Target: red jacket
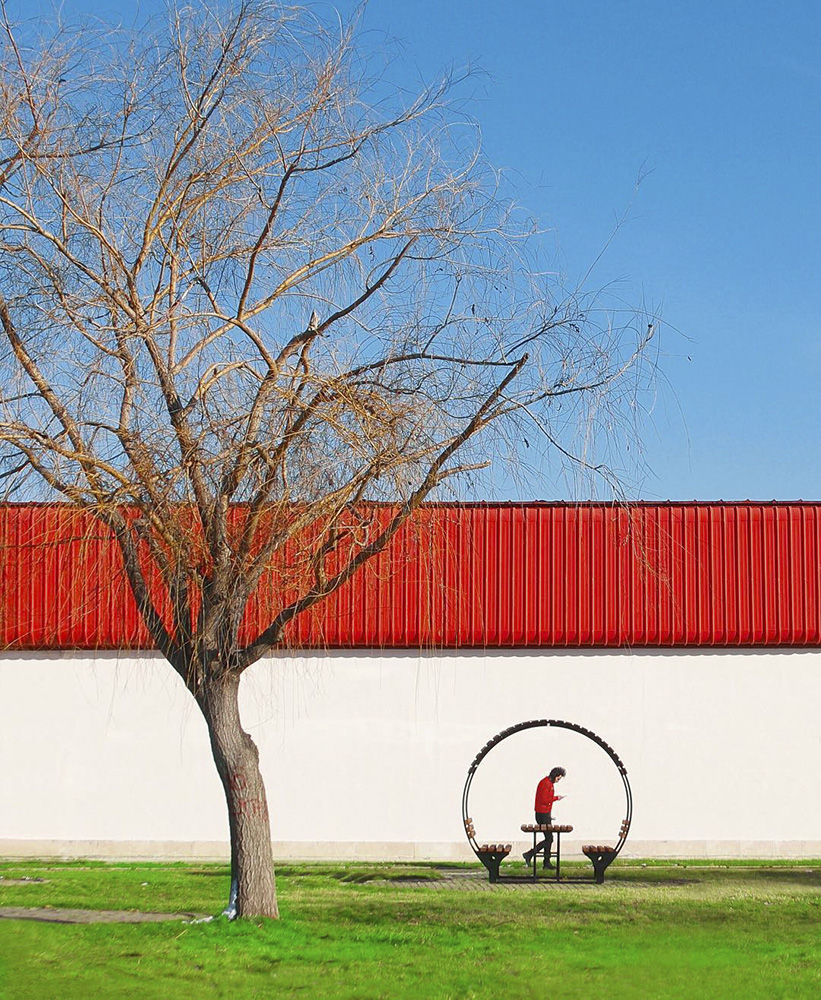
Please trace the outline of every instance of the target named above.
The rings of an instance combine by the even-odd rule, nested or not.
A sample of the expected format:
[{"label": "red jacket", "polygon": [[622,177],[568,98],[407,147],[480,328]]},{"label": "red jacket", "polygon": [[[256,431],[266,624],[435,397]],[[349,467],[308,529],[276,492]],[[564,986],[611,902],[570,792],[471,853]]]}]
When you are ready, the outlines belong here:
[{"label": "red jacket", "polygon": [[554,788],[554,784],[549,777],[544,777],[539,783],[536,790],[534,811],[537,813],[551,813],[556,796]]}]

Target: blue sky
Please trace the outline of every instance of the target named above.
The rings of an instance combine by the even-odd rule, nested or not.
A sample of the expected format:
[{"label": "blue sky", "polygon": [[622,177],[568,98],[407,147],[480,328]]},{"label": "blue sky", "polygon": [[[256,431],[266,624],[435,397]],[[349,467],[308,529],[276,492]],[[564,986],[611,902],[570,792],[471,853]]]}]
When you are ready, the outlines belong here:
[{"label": "blue sky", "polygon": [[[646,460],[652,471],[640,487],[647,499],[821,499],[821,470],[813,446],[819,430],[821,211],[821,3],[799,0],[783,5],[717,0],[676,3],[665,0],[522,0],[505,4],[474,0],[371,0],[363,20],[371,42],[398,41],[400,57],[389,70],[392,78],[410,87],[450,66],[479,65],[488,75],[475,82],[472,114],[480,121],[487,156],[503,169],[518,201],[555,232],[549,239],[570,281],[585,271],[632,198],[637,177],[645,174],[628,219],[593,276],[596,284],[614,281],[625,299],[660,309],[664,320],[662,368],[665,376],[645,435]],[[62,11],[131,18],[139,5],[124,0],[65,0]],[[9,0],[11,13],[47,9],[46,3]],[[147,14],[162,4],[148,0],[138,7]],[[356,5],[339,1],[336,8],[348,14]]]},{"label": "blue sky", "polygon": [[365,23],[389,29],[405,41],[405,54],[425,75],[445,62],[477,61],[491,76],[477,110],[489,158],[511,171],[520,201],[556,230],[567,274],[577,275],[595,255],[631,197],[638,174],[646,172],[630,217],[595,275],[595,281],[621,280],[626,299],[657,305],[672,328],[665,331],[663,367],[669,386],[661,391],[644,444],[653,474],[641,490],[646,498],[821,498],[821,472],[812,447],[819,428],[821,209],[821,4],[806,2],[779,5],[690,0],[685,4],[657,0],[489,3],[454,0],[443,5],[421,0],[414,4],[372,3]]}]

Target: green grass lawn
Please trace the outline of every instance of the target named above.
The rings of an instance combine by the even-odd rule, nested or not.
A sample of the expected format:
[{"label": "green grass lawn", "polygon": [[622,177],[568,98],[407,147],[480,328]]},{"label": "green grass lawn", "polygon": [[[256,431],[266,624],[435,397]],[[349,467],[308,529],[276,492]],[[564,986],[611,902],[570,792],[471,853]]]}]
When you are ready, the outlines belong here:
[{"label": "green grass lawn", "polygon": [[[460,880],[458,888],[444,885],[449,871],[445,866],[303,865],[278,868],[282,921],[71,925],[0,919],[0,995],[8,1000],[43,1000],[222,997],[243,1000],[254,997],[381,998],[511,998],[736,998],[746,1000],[821,996],[820,864],[819,863],[671,864],[625,862],[614,865],[604,886],[580,885],[533,889]],[[0,906],[218,912],[227,896],[228,872],[223,866],[35,863],[0,863]],[[23,876],[47,880],[18,885],[8,883]],[[407,876],[428,878],[428,885],[407,882]]]}]

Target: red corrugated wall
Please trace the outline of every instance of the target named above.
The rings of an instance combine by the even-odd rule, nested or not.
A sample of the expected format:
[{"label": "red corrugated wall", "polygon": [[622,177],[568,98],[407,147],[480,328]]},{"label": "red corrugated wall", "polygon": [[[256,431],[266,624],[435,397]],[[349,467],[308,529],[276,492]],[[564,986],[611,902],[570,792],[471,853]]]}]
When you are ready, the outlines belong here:
[{"label": "red corrugated wall", "polygon": [[[641,503],[624,508],[605,504],[472,504],[427,506],[390,547],[327,601],[294,623],[288,641],[307,647],[606,647],[633,646],[811,646],[821,644],[821,503]],[[134,606],[114,543],[93,518],[60,505],[0,505],[0,649],[147,648],[151,645]],[[277,605],[275,583],[268,579],[252,603],[242,632],[247,640],[266,624],[265,610]]]}]

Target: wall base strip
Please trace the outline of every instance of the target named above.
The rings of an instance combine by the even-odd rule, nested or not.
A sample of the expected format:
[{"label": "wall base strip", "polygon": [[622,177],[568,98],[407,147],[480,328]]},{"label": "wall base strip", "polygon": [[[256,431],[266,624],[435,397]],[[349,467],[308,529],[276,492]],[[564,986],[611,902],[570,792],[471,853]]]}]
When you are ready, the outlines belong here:
[{"label": "wall base strip", "polygon": [[[0,838],[0,857],[9,858],[124,860],[145,861],[227,861],[230,856],[227,842],[207,841],[15,840]],[[273,842],[276,861],[370,861],[403,862],[422,861],[457,862],[474,860],[474,856],[465,842],[436,843],[367,842]],[[622,859],[638,858],[821,859],[821,841],[629,841],[621,855]],[[563,858],[581,860],[581,841],[562,840]]]}]

